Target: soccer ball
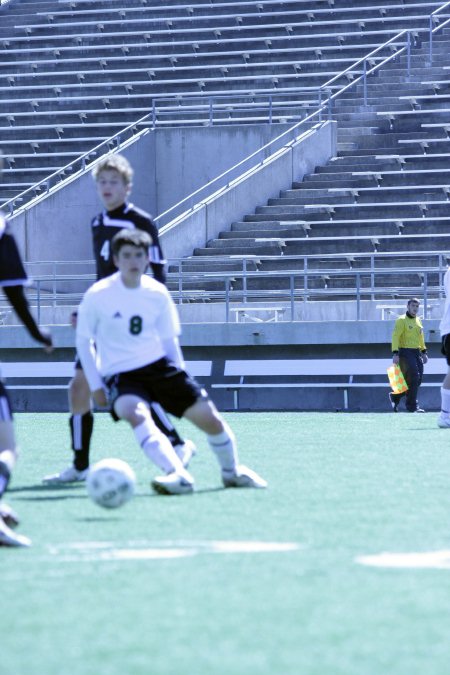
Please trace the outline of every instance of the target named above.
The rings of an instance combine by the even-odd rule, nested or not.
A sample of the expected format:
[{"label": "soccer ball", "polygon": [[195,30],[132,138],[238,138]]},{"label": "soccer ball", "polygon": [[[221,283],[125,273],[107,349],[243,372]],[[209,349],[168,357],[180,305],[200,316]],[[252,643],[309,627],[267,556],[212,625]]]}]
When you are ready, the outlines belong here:
[{"label": "soccer ball", "polygon": [[95,464],[88,472],[86,483],[89,496],[95,503],[105,508],[116,508],[121,506],[131,499],[134,493],[136,480],[135,473],[127,463],[119,459],[104,459]]}]

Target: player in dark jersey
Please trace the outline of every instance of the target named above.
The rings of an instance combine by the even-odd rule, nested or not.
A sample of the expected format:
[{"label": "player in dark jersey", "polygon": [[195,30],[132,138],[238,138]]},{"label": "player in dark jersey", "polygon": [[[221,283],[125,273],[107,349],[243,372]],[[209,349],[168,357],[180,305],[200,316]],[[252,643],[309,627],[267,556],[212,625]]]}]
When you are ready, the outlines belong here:
[{"label": "player in dark jersey", "polygon": [[[123,229],[140,229],[145,231],[151,236],[150,264],[154,278],[161,283],[166,282],[165,262],[159,241],[157,228],[149,215],[128,202],[128,197],[131,190],[133,170],[127,160],[122,155],[113,155],[107,157],[96,165],[93,174],[100,198],[105,208],[100,214],[92,219],[91,228],[97,275],[98,280],[107,277],[116,271],[110,248],[112,237]],[[70,421],[72,448],[74,455],[73,464],[60,472],[46,476],[43,481],[48,484],[72,483],[86,480],[89,464],[90,445],[93,429],[93,416],[91,408],[91,397],[88,384],[80,363],[77,358],[74,377],[69,385],[69,398],[71,414]],[[195,447],[191,441],[182,439],[159,404],[155,403],[151,406],[152,417],[159,428],[169,439],[182,462],[187,465],[195,451]],[[76,312],[72,322],[76,327]]]},{"label": "player in dark jersey", "polygon": [[[52,340],[49,334],[38,326],[30,312],[28,302],[24,293],[23,286],[27,284],[27,278],[15,240],[4,217],[0,213],[0,285],[12,306],[32,337],[43,345],[46,351],[52,351]],[[17,457],[17,448],[14,431],[12,412],[7,392],[4,385],[0,380],[0,546],[29,546],[31,542],[28,538],[18,534],[13,529],[18,523],[18,518],[14,511],[1,500],[7,488]]]}]

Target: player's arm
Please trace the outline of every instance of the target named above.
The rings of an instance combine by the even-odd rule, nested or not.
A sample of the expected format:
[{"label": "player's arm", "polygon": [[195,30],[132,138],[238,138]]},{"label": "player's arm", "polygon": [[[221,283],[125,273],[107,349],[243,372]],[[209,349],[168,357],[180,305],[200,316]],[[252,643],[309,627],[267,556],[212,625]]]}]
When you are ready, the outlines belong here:
[{"label": "player's arm", "polygon": [[96,361],[96,353],[93,339],[95,336],[95,318],[89,310],[89,304],[86,300],[86,295],[79,308],[78,313],[76,336],[76,347],[77,353],[83,367],[83,371],[88,382],[90,390],[97,405],[101,406],[105,406],[107,402],[102,378],[97,368]]},{"label": "player's arm", "polygon": [[180,370],[185,370],[185,363],[179,341],[178,337],[163,339],[162,342],[167,358],[175,364]]},{"label": "player's arm", "polygon": [[31,336],[37,341],[44,345],[45,350],[50,352],[53,347],[52,339],[50,333],[38,326],[30,311],[29,304],[24,292],[23,286],[19,285],[15,286],[5,286],[3,289],[15,312],[26,328]]},{"label": "player's arm", "polygon": [[166,263],[160,242],[159,237],[158,229],[151,219],[149,219],[146,230],[152,239],[152,244],[149,251],[150,262],[150,266],[152,270],[153,276],[156,280],[165,285],[167,280]]}]

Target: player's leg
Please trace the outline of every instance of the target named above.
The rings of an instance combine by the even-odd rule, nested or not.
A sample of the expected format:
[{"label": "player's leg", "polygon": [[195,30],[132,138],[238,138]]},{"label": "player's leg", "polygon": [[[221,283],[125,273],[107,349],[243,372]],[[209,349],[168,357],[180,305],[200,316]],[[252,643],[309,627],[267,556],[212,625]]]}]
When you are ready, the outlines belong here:
[{"label": "player's leg", "polygon": [[150,412],[148,403],[136,394],[120,394],[113,404],[113,409],[117,418],[126,420],[132,427],[136,438],[144,453],[167,475],[155,478],[152,484],[155,490],[163,494],[181,494],[193,491],[193,478],[186,470],[167,437],[161,432],[153,421]]},{"label": "player's leg", "polygon": [[164,410],[159,403],[154,402],[150,404],[150,411],[154,422],[159,429],[169,440],[185,468],[187,468],[192,457],[196,452],[195,444],[190,439],[182,439]]},{"label": "player's leg", "polygon": [[441,387],[441,411],[438,420],[438,426],[442,428],[450,428],[450,334],[442,336],[442,343],[441,352],[446,358],[448,370]]},{"label": "player's leg", "polygon": [[93,415],[91,409],[91,396],[88,383],[78,360],[75,366],[75,373],[69,385],[69,405],[71,414],[69,422],[73,455],[73,464],[58,473],[45,476],[43,482],[49,484],[62,484],[82,481],[86,479],[89,463],[90,444],[93,430]]},{"label": "player's leg", "polygon": [[[11,410],[6,392],[0,383],[0,499],[1,501],[5,492],[6,492],[17,457],[17,451]],[[28,547],[31,543],[28,538],[14,532],[10,527],[18,524],[18,517],[8,506],[0,501],[0,547],[1,546]]]},{"label": "player's leg", "polygon": [[406,404],[406,408],[408,412],[414,412],[417,406],[417,402],[418,380],[417,375],[415,372],[415,363],[411,356],[411,350],[405,348],[401,348],[399,354],[399,365],[404,377],[406,383],[409,389],[405,392]]},{"label": "player's leg", "polygon": [[199,398],[195,403],[185,410],[183,416],[207,434],[208,443],[216,456],[221,469],[223,483],[225,487],[244,487],[263,488],[267,487],[267,482],[249,468],[239,464],[236,440],[232,430],[220,414],[212,401],[204,398]]},{"label": "player's leg", "polygon": [[89,386],[82,368],[77,368],[69,388],[69,401],[71,416],[69,421],[71,434],[72,448],[74,455],[74,467],[79,471],[85,471],[89,466],[89,459],[90,445],[93,429],[94,420],[91,408],[91,396]]}]

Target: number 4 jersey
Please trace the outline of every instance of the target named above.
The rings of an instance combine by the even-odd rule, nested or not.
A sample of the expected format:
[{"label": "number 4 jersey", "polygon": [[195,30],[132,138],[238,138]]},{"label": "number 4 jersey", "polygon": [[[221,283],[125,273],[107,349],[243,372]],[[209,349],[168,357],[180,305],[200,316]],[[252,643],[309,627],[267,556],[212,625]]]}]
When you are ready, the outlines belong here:
[{"label": "number 4 jersey", "polygon": [[139,368],[156,361],[165,356],[165,350],[161,341],[177,337],[180,333],[180,325],[177,310],[165,286],[148,276],[142,276],[140,286],[132,289],[125,287],[118,272],[95,283],[86,293],[79,308],[77,330],[77,335],[95,341],[97,356],[97,369],[103,377],[109,376]]},{"label": "number 4 jersey", "polygon": [[150,265],[155,279],[165,284],[165,262],[159,241],[157,227],[147,213],[126,202],[116,209],[109,212],[104,211],[93,219],[91,224],[93,241],[93,246],[96,264],[97,279],[102,279],[117,271],[113,261],[111,251],[111,239],[122,229],[141,229],[145,231],[151,236],[153,243],[150,249]]}]

